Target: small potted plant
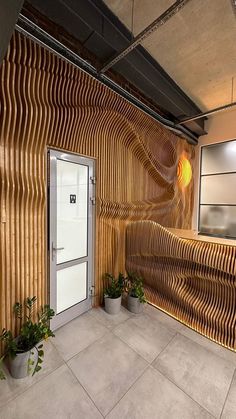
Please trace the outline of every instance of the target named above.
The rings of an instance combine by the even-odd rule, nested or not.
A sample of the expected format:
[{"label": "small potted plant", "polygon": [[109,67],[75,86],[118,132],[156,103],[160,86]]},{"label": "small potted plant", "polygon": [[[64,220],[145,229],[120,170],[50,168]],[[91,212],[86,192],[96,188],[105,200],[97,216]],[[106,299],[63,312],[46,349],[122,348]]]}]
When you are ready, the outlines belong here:
[{"label": "small potted plant", "polygon": [[143,309],[143,305],[146,301],[144,293],[143,282],[143,278],[134,273],[129,273],[126,279],[126,285],[125,287],[128,294],[127,304],[128,308],[128,310],[132,312],[133,313],[137,314],[141,313]]},{"label": "small potted plant", "polygon": [[49,321],[54,315],[54,311],[47,305],[43,306],[37,316],[37,320],[35,323],[32,319],[36,297],[34,296],[33,298],[27,297],[23,304],[18,302],[14,304],[13,310],[17,318],[20,322],[20,334],[15,338],[10,330],[3,329],[0,338],[5,344],[5,352],[0,361],[0,379],[5,379],[5,376],[1,367],[5,358],[7,358],[9,370],[11,374],[14,378],[22,378],[32,374],[33,375],[41,369],[44,354],[42,340],[55,336],[54,335],[49,326]]},{"label": "small potted plant", "polygon": [[112,274],[106,273],[105,276],[105,283],[104,294],[105,308],[106,312],[110,314],[118,314],[120,310],[121,304],[121,298],[124,288],[124,276],[121,272],[116,279]]}]

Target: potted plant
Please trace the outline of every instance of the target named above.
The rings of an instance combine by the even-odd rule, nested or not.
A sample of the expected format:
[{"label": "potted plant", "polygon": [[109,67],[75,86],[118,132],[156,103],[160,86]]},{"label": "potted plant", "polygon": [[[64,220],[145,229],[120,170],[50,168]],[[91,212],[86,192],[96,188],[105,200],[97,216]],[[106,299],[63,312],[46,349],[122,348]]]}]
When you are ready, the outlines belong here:
[{"label": "potted plant", "polygon": [[15,378],[22,378],[32,374],[33,375],[41,369],[44,354],[42,341],[54,335],[49,326],[49,321],[54,315],[54,311],[47,305],[43,306],[37,316],[37,320],[35,323],[32,319],[34,312],[34,306],[37,298],[34,296],[33,298],[27,297],[23,304],[16,302],[13,308],[15,314],[20,323],[20,334],[15,338],[10,330],[3,329],[0,338],[5,344],[5,352],[0,361],[0,379],[5,379],[5,376],[1,367],[4,360],[6,357],[8,360],[8,365],[11,375]]},{"label": "potted plant", "polygon": [[105,309],[107,313],[112,314],[118,314],[120,310],[121,304],[121,298],[124,288],[124,276],[121,272],[116,279],[112,274],[106,273],[105,276],[106,285],[104,289],[104,293]]},{"label": "potted plant", "polygon": [[126,285],[125,287],[128,294],[127,304],[128,308],[128,310],[132,312],[133,313],[137,314],[141,313],[143,309],[143,305],[146,301],[144,293],[143,282],[143,278],[134,273],[129,273],[126,279]]}]

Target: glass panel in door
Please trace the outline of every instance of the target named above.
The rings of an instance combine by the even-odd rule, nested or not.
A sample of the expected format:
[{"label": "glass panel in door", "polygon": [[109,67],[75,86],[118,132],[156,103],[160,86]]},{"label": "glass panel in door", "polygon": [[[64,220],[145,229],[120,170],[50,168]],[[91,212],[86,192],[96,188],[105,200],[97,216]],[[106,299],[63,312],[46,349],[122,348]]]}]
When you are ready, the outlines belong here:
[{"label": "glass panel in door", "polygon": [[57,264],[83,257],[87,256],[87,233],[88,191],[88,166],[86,166],[61,160],[57,160],[57,248],[62,249],[57,252]]},{"label": "glass panel in door", "polygon": [[87,298],[87,262],[79,264],[65,268],[61,270],[57,271],[57,314],[71,307]]}]

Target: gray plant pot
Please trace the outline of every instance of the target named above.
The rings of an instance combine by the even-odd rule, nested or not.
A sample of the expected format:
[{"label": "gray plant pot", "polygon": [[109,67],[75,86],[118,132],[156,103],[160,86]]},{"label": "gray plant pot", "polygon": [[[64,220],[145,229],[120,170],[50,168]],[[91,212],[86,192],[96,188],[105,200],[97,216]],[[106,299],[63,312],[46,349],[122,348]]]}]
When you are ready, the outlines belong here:
[{"label": "gray plant pot", "polygon": [[143,303],[140,303],[139,299],[136,297],[135,297],[128,295],[127,304],[129,312],[130,310],[133,313],[138,314],[142,312],[143,310]]},{"label": "gray plant pot", "polygon": [[[24,378],[30,375],[32,375],[32,373],[38,360],[38,353],[36,349],[37,348],[33,348],[29,351],[17,354],[15,358],[13,359],[9,358],[9,370],[12,377],[17,379]],[[29,365],[29,359],[34,362],[34,364],[30,366]]]},{"label": "gray plant pot", "polygon": [[104,298],[105,304],[105,311],[110,314],[113,315],[117,314],[120,312],[121,304],[121,296],[117,298],[110,298],[105,296]]}]

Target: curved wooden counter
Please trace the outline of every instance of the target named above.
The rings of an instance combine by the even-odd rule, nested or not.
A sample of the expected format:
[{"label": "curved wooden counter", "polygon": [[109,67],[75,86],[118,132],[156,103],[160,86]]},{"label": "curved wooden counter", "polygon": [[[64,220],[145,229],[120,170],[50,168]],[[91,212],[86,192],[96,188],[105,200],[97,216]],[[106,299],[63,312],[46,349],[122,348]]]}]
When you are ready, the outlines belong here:
[{"label": "curved wooden counter", "polygon": [[183,239],[155,222],[149,221],[142,221],[129,224],[126,233],[126,271],[136,272],[144,277],[147,300],[193,329],[226,347],[236,350],[235,332],[236,308],[236,245],[224,244],[195,239]]}]

